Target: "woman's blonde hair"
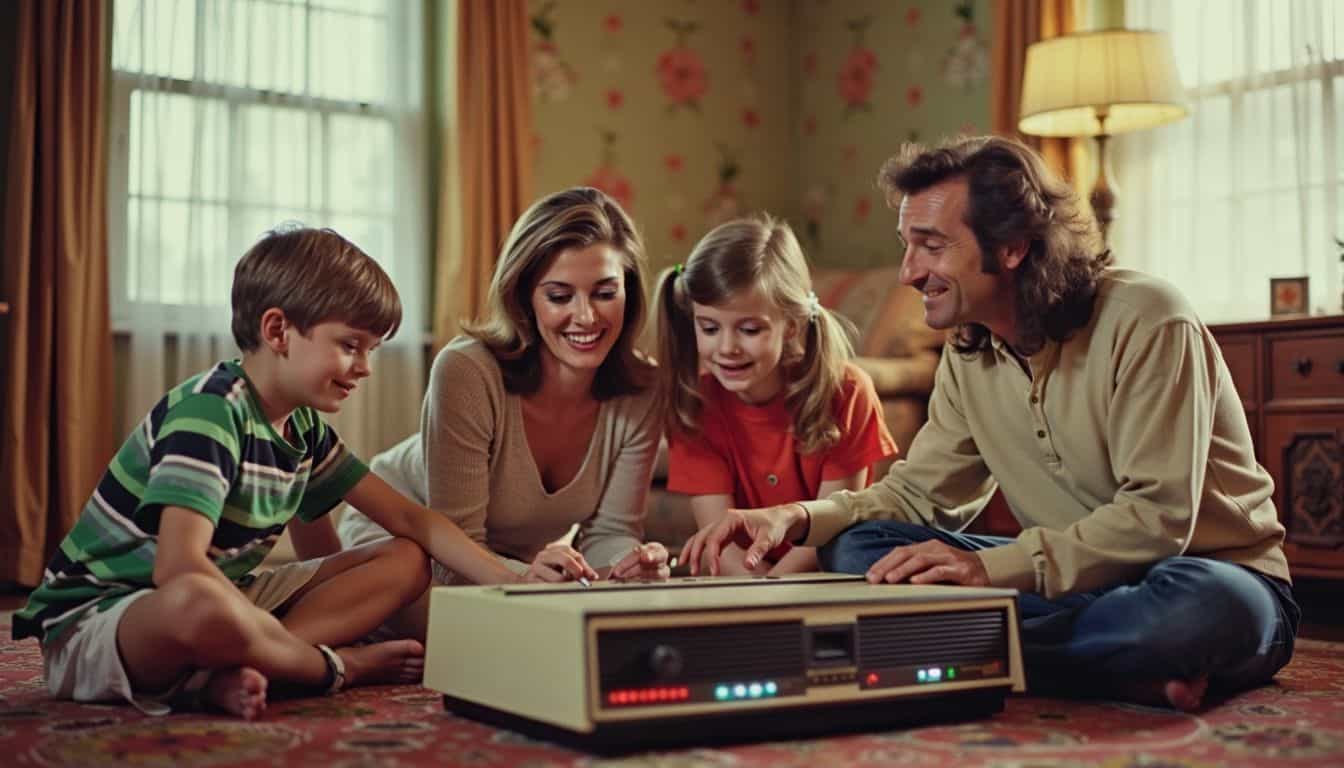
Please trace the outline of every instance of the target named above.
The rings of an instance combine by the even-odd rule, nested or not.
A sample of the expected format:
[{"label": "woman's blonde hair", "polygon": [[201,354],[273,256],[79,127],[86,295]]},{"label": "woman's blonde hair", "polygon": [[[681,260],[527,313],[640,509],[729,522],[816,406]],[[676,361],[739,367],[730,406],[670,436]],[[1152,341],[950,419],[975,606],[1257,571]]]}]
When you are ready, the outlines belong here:
[{"label": "woman's blonde hair", "polygon": [[489,290],[486,318],[463,328],[466,333],[482,342],[500,363],[506,390],[517,395],[535,393],[541,385],[540,339],[531,299],[538,280],[561,252],[603,243],[622,253],[625,297],[624,320],[620,337],[598,370],[593,383],[593,396],[599,400],[637,392],[648,386],[651,366],[636,355],[634,346],[646,319],[643,243],[630,218],[614,199],[592,187],[574,187],[548,196],[534,203],[516,222],[499,257]]},{"label": "woman's blonde hair", "polygon": [[732,220],[715,228],[697,243],[683,267],[670,268],[661,275],[656,295],[660,357],[659,386],[668,408],[667,425],[670,430],[687,434],[698,434],[703,406],[692,302],[713,307],[755,288],[797,330],[787,342],[780,362],[786,406],[793,417],[795,438],[802,453],[812,453],[833,446],[841,436],[834,411],[834,400],[841,387],[846,362],[852,355],[853,324],[821,307],[812,291],[810,274],[799,243],[788,225],[767,215]]}]

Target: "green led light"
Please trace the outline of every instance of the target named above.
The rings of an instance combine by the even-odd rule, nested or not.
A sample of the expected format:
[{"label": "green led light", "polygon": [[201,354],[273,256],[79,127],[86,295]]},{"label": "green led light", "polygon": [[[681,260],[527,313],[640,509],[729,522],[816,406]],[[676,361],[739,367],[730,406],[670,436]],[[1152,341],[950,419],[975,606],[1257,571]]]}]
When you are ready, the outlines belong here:
[{"label": "green led light", "polygon": [[778,685],[773,681],[769,681],[765,683],[765,693],[772,696],[778,693]]},{"label": "green led light", "polygon": [[730,694],[729,688],[725,685],[718,685],[715,690],[715,696],[717,700],[725,700],[729,698]]},{"label": "green led light", "polygon": [[946,675],[948,680],[955,679],[956,675],[956,671],[955,668],[949,667],[946,671]]},{"label": "green led light", "polygon": [[925,682],[927,679],[927,672],[923,669],[918,669],[917,672],[917,680],[920,682]]},{"label": "green led light", "polygon": [[753,682],[749,686],[748,690],[750,698],[759,698],[763,692],[762,684]]}]

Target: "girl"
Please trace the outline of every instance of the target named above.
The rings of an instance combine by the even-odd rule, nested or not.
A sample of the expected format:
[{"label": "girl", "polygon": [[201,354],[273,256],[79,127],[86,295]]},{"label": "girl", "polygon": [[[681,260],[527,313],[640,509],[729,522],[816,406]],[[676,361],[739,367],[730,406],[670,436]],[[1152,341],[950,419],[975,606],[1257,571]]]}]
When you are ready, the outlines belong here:
[{"label": "girl", "polygon": [[[667,577],[668,551],[659,543],[642,543],[645,501],[662,425],[649,365],[633,351],[645,318],[642,242],[631,220],[614,200],[594,188],[573,188],[536,202],[516,223],[499,258],[490,288],[488,315],[439,352],[433,364],[419,432],[373,459],[371,469],[397,488],[447,516],[516,571],[544,580]],[[353,509],[340,522],[340,540],[348,547],[385,537],[387,532]],[[428,593],[393,623],[393,630],[424,639]],[[436,583],[457,583],[461,577],[434,562]],[[558,542],[575,523],[579,529],[573,546]]]},{"label": "girl", "polygon": [[[788,224],[763,216],[730,221],[712,230],[695,247],[685,265],[664,272],[657,292],[661,388],[668,407],[669,457],[668,490],[689,495],[697,524],[703,527],[717,520],[727,508],[755,508],[823,497],[840,490],[856,490],[870,485],[872,464],[897,452],[882,418],[880,404],[869,376],[851,363],[850,323],[822,307],[812,290],[810,276],[800,247]],[[777,574],[816,570],[816,550],[785,545],[773,551],[755,572]],[[742,548],[724,551],[721,573],[748,574]]]}]

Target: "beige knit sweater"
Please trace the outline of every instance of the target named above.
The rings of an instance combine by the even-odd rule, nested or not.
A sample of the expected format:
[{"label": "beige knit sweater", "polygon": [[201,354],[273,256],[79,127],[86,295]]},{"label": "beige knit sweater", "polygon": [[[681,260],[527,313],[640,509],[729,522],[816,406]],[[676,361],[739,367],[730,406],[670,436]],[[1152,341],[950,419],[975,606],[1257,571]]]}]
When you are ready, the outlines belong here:
[{"label": "beige knit sweater", "polygon": [[[370,461],[371,469],[402,492],[452,519],[470,536],[504,558],[514,569],[523,571],[540,550],[578,525],[575,547],[599,570],[616,562],[642,541],[645,501],[662,425],[652,391],[602,401],[591,440],[576,437],[574,450],[586,452],[581,468],[567,485],[549,493],[545,490],[525,434],[520,397],[506,392],[500,368],[491,353],[474,338],[457,337],[440,351],[434,362],[422,411],[421,430]],[[350,547],[388,534],[357,510],[349,509],[338,527],[343,544]],[[435,563],[435,577],[442,583],[450,582],[453,575]]]}]

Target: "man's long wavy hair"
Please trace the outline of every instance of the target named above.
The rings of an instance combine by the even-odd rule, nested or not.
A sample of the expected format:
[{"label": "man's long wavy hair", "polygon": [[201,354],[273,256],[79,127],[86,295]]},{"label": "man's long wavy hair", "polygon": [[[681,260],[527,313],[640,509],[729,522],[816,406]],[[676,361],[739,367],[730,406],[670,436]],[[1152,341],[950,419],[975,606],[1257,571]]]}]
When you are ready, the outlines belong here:
[{"label": "man's long wavy hair", "polygon": [[[1113,260],[1092,213],[1084,207],[1075,191],[1047,167],[1039,154],[1017,140],[997,136],[956,138],[933,148],[908,143],[881,168],[878,181],[892,207],[898,207],[902,197],[916,194],[949,179],[965,178],[969,191],[965,222],[972,231],[981,250],[983,272],[998,273],[997,253],[1003,247],[1027,243],[1026,255],[1016,271],[1017,352],[1028,355],[1040,350],[1048,340],[1061,341],[1089,322],[1100,276]],[[983,324],[969,323],[959,326],[951,342],[961,354],[974,354],[989,347],[991,333]]]}]

